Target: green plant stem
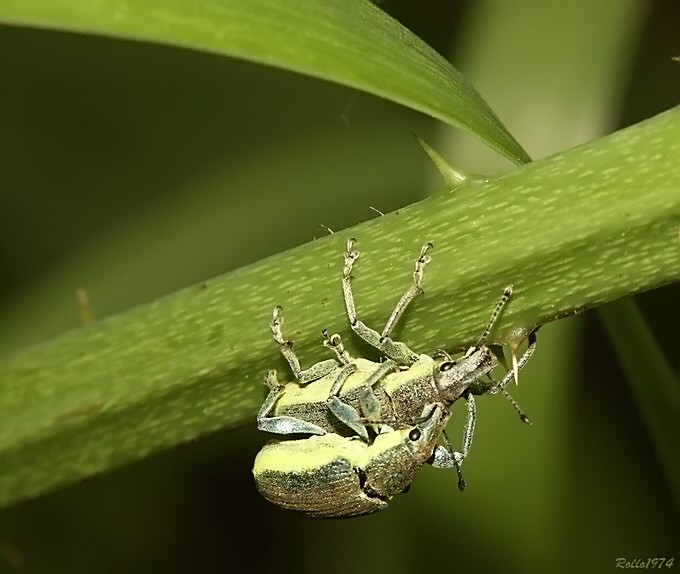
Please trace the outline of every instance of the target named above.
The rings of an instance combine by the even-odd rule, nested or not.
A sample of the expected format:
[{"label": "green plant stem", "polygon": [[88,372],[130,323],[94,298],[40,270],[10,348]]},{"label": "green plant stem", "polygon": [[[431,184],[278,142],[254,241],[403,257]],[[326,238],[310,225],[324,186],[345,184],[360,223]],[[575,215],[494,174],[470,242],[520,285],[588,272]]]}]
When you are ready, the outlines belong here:
[{"label": "green plant stem", "polygon": [[358,349],[346,322],[340,291],[342,256],[346,237],[355,236],[362,255],[355,267],[357,308],[361,320],[381,328],[397,299],[410,284],[413,261],[425,240],[434,242],[433,261],[426,269],[423,296],[416,301],[395,335],[423,353],[439,347],[454,350],[476,340],[504,286],[514,283],[515,293],[491,339],[516,346],[532,327],[631,294],[680,279],[680,107],[653,118],[593,143],[520,168],[492,181],[470,181],[461,187],[257,263],[124,314],[65,335],[45,345],[20,352],[0,363],[0,505],[5,505],[220,429],[251,421],[265,394],[263,375],[268,368],[285,368],[267,329],[271,311],[276,303],[284,306],[285,333],[297,342],[297,351],[306,365],[327,355],[320,342],[320,329],[342,332],[350,352]]}]

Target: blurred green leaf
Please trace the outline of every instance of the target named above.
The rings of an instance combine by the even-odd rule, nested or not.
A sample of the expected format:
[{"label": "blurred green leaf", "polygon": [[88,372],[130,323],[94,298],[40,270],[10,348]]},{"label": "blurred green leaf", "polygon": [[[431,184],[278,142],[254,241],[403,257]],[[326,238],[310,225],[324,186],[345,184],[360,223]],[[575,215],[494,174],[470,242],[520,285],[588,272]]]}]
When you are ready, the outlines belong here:
[{"label": "blurred green leaf", "polygon": [[232,56],[292,70],[343,84],[381,96],[428,114],[447,123],[461,127],[516,163],[529,162],[529,157],[504,127],[482,98],[454,67],[420,39],[367,0],[248,0],[202,0],[194,2],[157,0],[104,0],[97,2],[86,0],[4,0],[0,5],[0,22],[83,32],[168,44]]},{"label": "blurred green leaf", "polygon": [[4,421],[0,434],[0,504],[7,504],[208,433],[251,420],[265,392],[262,377],[276,355],[266,327],[273,305],[282,304],[287,318],[286,329],[306,362],[324,355],[317,335],[322,328],[347,330],[338,285],[345,240],[350,233],[359,239],[358,249],[364,253],[355,270],[358,312],[366,323],[380,325],[410,281],[411,262],[425,239],[434,242],[433,261],[426,272],[424,297],[397,336],[419,349],[458,348],[475,340],[503,286],[513,282],[516,291],[492,341],[516,344],[536,325],[636,292],[680,279],[680,170],[676,161],[680,147],[680,107],[596,142],[535,163],[493,180],[476,181],[353,228],[275,256],[125,314],[66,335],[40,347],[26,350],[0,363],[0,420]]},{"label": "blurred green leaf", "polygon": [[651,432],[655,447],[664,466],[679,506],[680,506],[680,443],[678,439],[680,428],[680,382],[668,363],[648,327],[643,316],[631,298],[625,298],[600,307],[598,311],[623,365],[638,403]]}]

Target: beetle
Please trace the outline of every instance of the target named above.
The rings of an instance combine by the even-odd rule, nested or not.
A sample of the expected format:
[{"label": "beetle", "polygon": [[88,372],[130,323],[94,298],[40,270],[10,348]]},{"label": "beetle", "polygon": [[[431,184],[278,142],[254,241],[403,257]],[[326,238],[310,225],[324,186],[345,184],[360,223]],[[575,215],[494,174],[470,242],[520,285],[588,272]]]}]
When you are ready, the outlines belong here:
[{"label": "beetle", "polygon": [[[255,459],[253,473],[258,490],[269,501],[284,508],[301,512],[314,517],[348,517],[372,513],[384,509],[393,496],[407,489],[424,463],[434,458],[442,461],[442,455],[436,456],[437,441],[450,417],[450,410],[438,402],[424,408],[420,422],[410,427],[379,434],[370,445],[356,437],[344,437],[332,432],[296,440],[273,441],[264,446]],[[452,465],[451,460],[444,454],[445,464]]]},{"label": "beetle", "polygon": [[[506,287],[479,340],[457,361],[441,350],[435,358],[425,354],[416,354],[403,343],[390,339],[390,333],[410,303],[422,292],[423,267],[430,262],[431,243],[425,243],[416,261],[412,284],[399,301],[382,332],[378,333],[358,320],[353,297],[351,272],[359,253],[353,249],[356,239],[350,238],[347,243],[343,270],[342,287],[345,304],[351,327],[361,338],[385,354],[387,358],[382,364],[348,355],[338,334],[330,336],[323,330],[324,344],[335,352],[337,358],[322,361],[303,371],[290,341],[285,339],[282,330],[281,307],[275,307],[270,325],[275,340],[297,379],[285,385],[278,383],[275,370],[269,371],[265,381],[271,391],[258,412],[258,429],[278,434],[297,434],[320,435],[330,432],[347,436],[356,435],[369,442],[367,423],[389,421],[396,429],[412,425],[429,403],[440,402],[448,408],[461,397],[467,401],[467,411],[462,452],[452,454],[459,463],[467,456],[472,439],[476,418],[476,407],[473,395],[505,393],[525,423],[527,418],[504,389],[534,353],[536,342],[535,331],[530,334],[528,349],[501,382],[481,380],[499,364],[498,359],[486,342],[491,331],[512,293],[512,286]],[[465,486],[459,473],[459,488]]]}]

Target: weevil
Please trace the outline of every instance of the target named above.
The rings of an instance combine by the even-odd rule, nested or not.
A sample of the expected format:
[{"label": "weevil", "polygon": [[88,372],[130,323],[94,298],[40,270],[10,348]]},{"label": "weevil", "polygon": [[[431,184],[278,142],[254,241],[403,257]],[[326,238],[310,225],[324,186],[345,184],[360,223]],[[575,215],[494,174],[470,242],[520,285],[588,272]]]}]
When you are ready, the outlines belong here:
[{"label": "weevil", "polygon": [[348,517],[371,513],[384,509],[392,497],[407,489],[424,463],[430,459],[445,460],[444,467],[452,461],[445,455],[436,455],[437,441],[450,417],[450,410],[441,404],[436,403],[425,408],[420,422],[410,427],[380,434],[370,445],[356,437],[343,437],[335,433],[328,433],[297,440],[273,441],[264,446],[255,459],[253,472],[257,488],[267,500],[284,508],[302,512],[314,517]]},{"label": "weevil", "polygon": [[[416,261],[412,284],[399,301],[380,334],[358,320],[354,302],[351,272],[359,253],[353,249],[355,239],[347,241],[342,278],[342,288],[346,308],[352,329],[364,340],[382,352],[387,358],[382,364],[349,356],[339,335],[328,336],[324,330],[324,344],[335,352],[337,358],[323,361],[303,371],[291,341],[285,339],[282,332],[281,307],[275,307],[270,326],[275,340],[297,379],[286,385],[279,384],[275,371],[268,371],[266,382],[271,390],[257,415],[258,428],[272,433],[322,435],[329,432],[345,435],[355,434],[369,442],[368,425],[372,421],[390,421],[395,428],[403,428],[413,423],[428,404],[439,402],[449,408],[459,398],[466,399],[467,409],[462,452],[450,453],[459,464],[467,456],[472,439],[476,418],[476,407],[473,395],[505,393],[524,421],[529,421],[504,389],[533,354],[536,342],[535,332],[530,333],[528,349],[501,381],[481,380],[498,365],[497,357],[486,343],[493,327],[512,293],[512,286],[506,287],[479,340],[457,361],[441,350],[435,358],[425,354],[416,354],[403,343],[391,339],[390,334],[410,303],[422,292],[423,269],[430,261],[431,243],[424,244]],[[459,486],[463,489],[464,483],[459,471]]]}]

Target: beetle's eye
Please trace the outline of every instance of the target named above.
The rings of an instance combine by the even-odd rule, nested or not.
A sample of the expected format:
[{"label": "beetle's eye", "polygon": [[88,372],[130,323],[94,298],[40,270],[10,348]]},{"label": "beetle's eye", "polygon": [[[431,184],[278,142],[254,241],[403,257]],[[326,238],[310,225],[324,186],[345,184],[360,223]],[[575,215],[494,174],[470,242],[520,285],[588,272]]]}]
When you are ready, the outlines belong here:
[{"label": "beetle's eye", "polygon": [[440,371],[443,372],[450,370],[455,364],[454,362],[448,361],[443,363],[442,363],[439,368]]},{"label": "beetle's eye", "polygon": [[421,436],[421,431],[417,428],[413,428],[409,433],[409,438],[411,441],[415,441],[419,440]]}]

